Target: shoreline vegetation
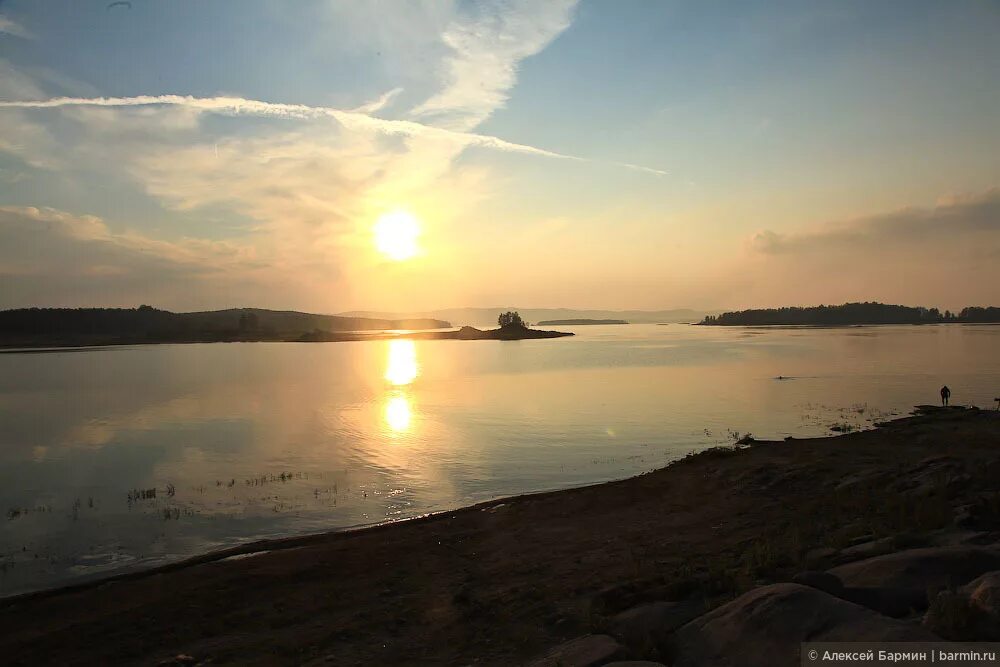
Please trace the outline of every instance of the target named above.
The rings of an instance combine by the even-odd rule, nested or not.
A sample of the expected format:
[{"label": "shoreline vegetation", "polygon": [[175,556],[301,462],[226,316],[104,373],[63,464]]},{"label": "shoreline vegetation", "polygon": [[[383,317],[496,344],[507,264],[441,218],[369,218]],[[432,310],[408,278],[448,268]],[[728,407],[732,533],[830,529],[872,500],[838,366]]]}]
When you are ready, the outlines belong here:
[{"label": "shoreline vegetation", "polygon": [[144,305],[134,309],[108,308],[31,308],[0,311],[0,348],[77,347],[141,344],[229,342],[333,342],[403,338],[455,340],[510,340],[564,337],[572,333],[533,330],[521,325],[490,330],[462,327],[453,331],[451,322],[429,318],[387,319],[327,315],[249,308],[183,313],[170,312]]},{"label": "shoreline vegetation", "polygon": [[1000,307],[967,307],[957,314],[947,310],[942,313],[936,308],[912,307],[871,302],[838,304],[807,307],[790,307],[766,309],[752,309],[707,316],[697,324],[708,326],[746,326],[797,325],[830,326],[891,324],[987,323],[1000,323]]},{"label": "shoreline vegetation", "polygon": [[1000,630],[995,599],[979,594],[1000,584],[1000,469],[997,458],[1000,413],[972,408],[919,406],[915,413],[869,430],[831,437],[744,442],[694,453],[666,467],[629,479],[573,489],[505,498],[439,514],[361,529],[256,543],[116,579],[0,600],[0,651],[13,664],[363,664],[602,665],[617,659],[642,659],[677,665],[798,665],[801,641],[997,640]]}]

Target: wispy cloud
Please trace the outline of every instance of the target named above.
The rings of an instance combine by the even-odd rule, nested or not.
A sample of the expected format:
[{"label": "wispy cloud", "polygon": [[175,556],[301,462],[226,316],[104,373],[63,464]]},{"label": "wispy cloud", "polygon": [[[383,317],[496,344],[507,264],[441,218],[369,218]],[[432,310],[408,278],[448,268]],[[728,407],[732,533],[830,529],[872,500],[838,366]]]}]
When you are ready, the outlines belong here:
[{"label": "wispy cloud", "polygon": [[350,112],[368,115],[374,114],[382,110],[392,103],[392,102],[399,94],[403,92],[402,88],[398,87],[388,91],[376,99],[363,104],[350,110]]},{"label": "wispy cloud", "polygon": [[30,39],[34,37],[27,29],[4,15],[0,14],[0,34],[5,34],[26,39]]},{"label": "wispy cloud", "polygon": [[[255,272],[266,267],[256,259],[254,249],[229,242],[198,239],[160,240],[132,231],[114,232],[99,217],[74,214],[50,208],[0,206],[0,304],[11,306],[53,303],[53,295],[59,295],[59,303],[66,305],[143,302],[158,296],[163,303],[177,299],[170,285],[183,284],[194,291],[225,289],[224,285],[245,280]],[[268,280],[281,279],[276,273],[268,276]]]},{"label": "wispy cloud", "polygon": [[775,305],[833,303],[874,299],[889,302],[955,308],[975,303],[994,303],[997,299],[997,257],[1000,253],[1000,189],[994,188],[976,194],[944,198],[931,207],[909,207],[848,220],[809,226],[790,232],[762,231],[749,239],[749,252],[731,261],[734,289],[728,300],[734,305]]},{"label": "wispy cloud", "polygon": [[766,254],[777,254],[811,252],[829,252],[835,248],[847,248],[886,247],[932,242],[945,242],[963,238],[970,233],[985,232],[1000,233],[1000,188],[993,188],[983,193],[945,198],[932,208],[909,207],[897,211],[845,221],[825,224],[817,229],[787,234],[766,230],[757,233],[751,240],[751,246],[755,251]]},{"label": "wispy cloud", "polygon": [[442,40],[452,50],[444,65],[444,89],[413,109],[412,114],[451,129],[469,130],[477,126],[505,104],[517,79],[518,67],[521,61],[542,51],[570,25],[577,0],[552,0],[545,2],[530,0],[516,0],[505,2],[487,2],[475,5],[475,15],[456,18],[442,34]]},{"label": "wispy cloud", "polygon": [[[586,158],[559,153],[527,145],[510,142],[494,136],[459,131],[422,124],[414,121],[381,119],[360,112],[327,107],[270,102],[234,97],[215,97],[205,98],[175,95],[84,98],[61,97],[44,100],[0,101],[0,108],[35,109],[92,106],[98,107],[179,106],[204,112],[235,116],[244,115],[305,120],[326,117],[334,119],[348,130],[372,132],[387,135],[445,140],[462,147],[472,146],[544,157],[591,162]],[[609,162],[614,165],[658,175],[666,175],[664,171],[627,163]]]}]

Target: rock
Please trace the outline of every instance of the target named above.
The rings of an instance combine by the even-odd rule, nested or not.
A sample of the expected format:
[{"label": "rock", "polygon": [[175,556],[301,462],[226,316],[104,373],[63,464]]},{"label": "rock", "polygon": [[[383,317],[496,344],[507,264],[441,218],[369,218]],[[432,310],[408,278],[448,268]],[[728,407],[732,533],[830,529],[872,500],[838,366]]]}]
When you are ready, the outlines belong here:
[{"label": "rock", "polygon": [[974,506],[966,504],[955,508],[955,511],[953,521],[954,525],[961,528],[969,528],[974,526],[976,522],[974,514]]},{"label": "rock", "polygon": [[586,635],[560,645],[552,649],[543,656],[529,663],[529,667],[598,667],[616,659],[624,657],[624,649],[611,637],[607,635]]},{"label": "rock", "polygon": [[1000,641],[1000,571],[994,571],[983,575],[958,590],[945,590],[938,594],[923,620],[924,625],[933,631],[948,639],[959,641]]},{"label": "rock", "polygon": [[849,540],[848,544],[848,548],[852,548],[856,546],[867,544],[871,543],[874,539],[874,536],[870,534],[864,534],[855,537]]},{"label": "rock", "polygon": [[910,496],[919,497],[935,494],[964,487],[972,477],[963,472],[964,462],[958,458],[946,455],[926,458],[904,473],[894,485],[895,490]]},{"label": "rock", "polygon": [[638,606],[620,613],[611,620],[609,633],[625,645],[639,653],[646,653],[653,648],[662,648],[669,637],[675,630],[704,612],[705,608],[701,599],[682,602],[654,602]]},{"label": "rock", "polygon": [[944,639],[955,641],[970,640],[977,634],[973,627],[974,623],[967,599],[955,591],[946,590],[938,593],[922,620],[922,625]]},{"label": "rock", "polygon": [[838,554],[838,561],[848,561],[871,557],[887,553],[892,551],[893,543],[893,537],[880,538],[882,539],[872,540],[866,537],[866,541],[859,542],[841,550]]},{"label": "rock", "polygon": [[792,579],[793,583],[811,587],[837,596],[844,588],[843,583],[837,576],[827,572],[815,571],[805,571],[795,575]]},{"label": "rock", "polygon": [[986,614],[1000,620],[1000,571],[994,571],[983,575],[966,585],[963,590],[968,594],[971,605]]},{"label": "rock", "polygon": [[599,591],[594,595],[593,602],[596,608],[604,613],[614,613],[636,604],[637,592],[637,585],[633,583],[626,583],[607,586]]},{"label": "rock", "polygon": [[828,572],[837,576],[849,587],[867,587],[926,590],[960,586],[986,572],[1000,569],[1000,550],[971,546],[950,546],[913,549],[862,560],[832,568]]},{"label": "rock", "polygon": [[603,667],[666,667],[662,663],[647,661],[643,661],[617,661],[612,663],[608,663]]},{"label": "rock", "polygon": [[821,547],[809,550],[804,556],[804,563],[810,566],[814,566],[828,564],[838,553],[837,549],[830,547]]},{"label": "rock", "polygon": [[995,536],[985,531],[970,530],[966,529],[945,528],[933,533],[931,537],[933,545],[940,546],[986,545],[990,545],[998,541]]},{"label": "rock", "polygon": [[846,477],[839,482],[835,487],[835,491],[846,492],[852,492],[874,486],[889,478],[890,473],[882,470],[870,470],[861,473]]},{"label": "rock", "polygon": [[828,572],[807,571],[794,575],[792,582],[814,588],[848,601],[868,608],[888,616],[899,618],[911,615],[915,611],[927,610],[928,602],[925,590],[898,589],[871,587],[845,587],[842,581],[835,575]]},{"label": "rock", "polygon": [[899,618],[910,616],[915,612],[922,612],[928,608],[928,601],[926,589],[919,589],[871,587],[844,587],[840,592],[832,593],[843,599],[868,608],[890,617]]},{"label": "rock", "polygon": [[886,617],[813,588],[791,583],[784,583],[757,588],[685,625],[674,634],[673,647],[674,667],[698,667],[705,665],[752,667],[791,666],[800,664],[800,644],[805,641],[936,641],[936,637],[925,628]]}]

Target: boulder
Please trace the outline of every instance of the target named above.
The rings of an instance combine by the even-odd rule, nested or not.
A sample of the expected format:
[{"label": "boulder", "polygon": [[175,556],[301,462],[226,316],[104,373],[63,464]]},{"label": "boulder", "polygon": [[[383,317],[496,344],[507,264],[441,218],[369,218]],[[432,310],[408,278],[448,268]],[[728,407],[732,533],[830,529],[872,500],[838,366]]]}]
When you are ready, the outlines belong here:
[{"label": "boulder", "polygon": [[979,577],[968,584],[963,588],[969,597],[970,603],[973,607],[1000,620],[1000,571],[993,571]]},{"label": "boulder", "polygon": [[529,667],[600,667],[619,658],[625,657],[623,647],[608,635],[586,635],[557,646],[541,657],[529,663]]},{"label": "boulder", "polygon": [[837,596],[844,588],[843,583],[837,576],[827,572],[815,571],[805,571],[797,574],[793,577],[792,582],[817,589]]},{"label": "boulder", "polygon": [[893,543],[893,537],[888,537],[879,539],[862,541],[841,550],[838,554],[837,558],[839,562],[850,561],[871,557],[887,553],[892,551]]},{"label": "boulder", "polygon": [[603,667],[665,667],[662,663],[638,660],[640,661],[617,661],[612,663],[608,663]]},{"label": "boulder", "polygon": [[611,619],[609,632],[623,644],[640,653],[648,653],[651,649],[663,647],[669,637],[675,630],[704,612],[706,607],[700,599],[681,602],[654,602],[638,606],[620,613]]},{"label": "boulder", "polygon": [[926,590],[960,586],[986,572],[1000,569],[1000,550],[973,546],[950,546],[913,549],[862,560],[832,568],[828,572],[837,576],[847,587],[885,588]]},{"label": "boulder", "polygon": [[757,588],[683,626],[674,634],[672,649],[675,667],[693,667],[706,665],[752,667],[791,666],[800,664],[800,643],[807,641],[933,641],[938,640],[930,631],[917,625],[884,617],[865,608],[837,598],[817,589],[792,583],[784,583]]},{"label": "boulder", "polygon": [[957,590],[943,590],[937,595],[923,620],[924,625],[933,631],[948,639],[959,641],[1000,641],[1000,571],[994,571],[983,575]]},{"label": "boulder", "polygon": [[831,547],[820,547],[809,550],[804,556],[804,561],[806,565],[811,567],[824,566],[828,566],[829,562],[838,554],[838,550]]},{"label": "boulder", "polygon": [[845,587],[840,578],[829,572],[805,571],[794,576],[792,582],[814,588],[848,601],[868,608],[888,616],[899,618],[911,615],[915,611],[924,611],[928,605],[926,593],[923,589],[896,589],[876,587]]},{"label": "boulder", "polygon": [[895,618],[901,618],[913,615],[916,612],[922,612],[928,608],[928,599],[926,589],[871,587],[844,587],[838,592],[828,591],[840,598],[868,608],[881,614]]}]

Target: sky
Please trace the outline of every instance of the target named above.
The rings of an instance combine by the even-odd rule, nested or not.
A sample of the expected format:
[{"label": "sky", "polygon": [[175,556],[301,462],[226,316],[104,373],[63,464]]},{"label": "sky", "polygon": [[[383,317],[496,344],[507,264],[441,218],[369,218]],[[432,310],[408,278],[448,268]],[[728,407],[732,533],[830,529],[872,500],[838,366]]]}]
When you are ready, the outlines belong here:
[{"label": "sky", "polygon": [[[86,0],[0,0],[0,307],[152,305],[177,311],[249,306],[327,312],[491,306],[646,309],[726,309],[870,300],[947,308],[1000,303],[1000,3],[992,1],[720,2],[526,0],[432,1],[233,0],[111,3]],[[387,219],[408,221],[408,227],[379,224]]]}]

